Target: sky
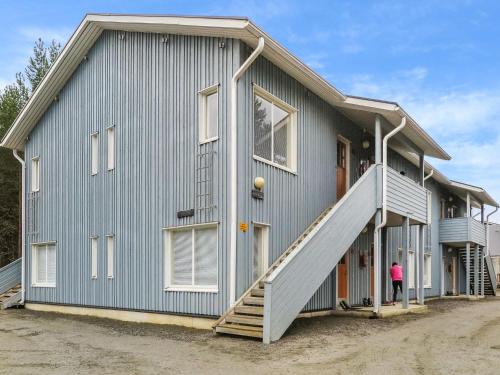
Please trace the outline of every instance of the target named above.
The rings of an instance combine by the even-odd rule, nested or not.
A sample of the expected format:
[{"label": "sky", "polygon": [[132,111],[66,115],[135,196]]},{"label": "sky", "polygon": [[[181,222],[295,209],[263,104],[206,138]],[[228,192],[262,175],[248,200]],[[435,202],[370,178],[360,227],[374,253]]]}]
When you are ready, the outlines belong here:
[{"label": "sky", "polygon": [[[447,162],[432,159],[428,160],[450,178],[483,187],[500,203],[500,22],[500,2],[479,0],[429,1],[303,1],[298,0],[170,1],[31,1],[0,0],[0,88],[13,81],[17,72],[23,70],[31,53],[34,41],[40,37],[46,41],[55,40],[64,45],[86,13],[129,13],[246,16],[345,94],[364,96],[397,101],[454,159]],[[494,219],[500,222],[500,212]]]}]

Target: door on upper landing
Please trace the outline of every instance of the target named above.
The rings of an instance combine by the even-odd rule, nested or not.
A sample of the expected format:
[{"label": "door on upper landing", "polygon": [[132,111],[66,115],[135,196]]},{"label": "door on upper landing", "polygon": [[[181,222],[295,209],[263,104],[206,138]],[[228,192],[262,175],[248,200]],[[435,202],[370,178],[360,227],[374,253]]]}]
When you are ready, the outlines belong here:
[{"label": "door on upper landing", "polygon": [[336,195],[337,201],[342,198],[345,194],[347,190],[349,182],[348,180],[349,176],[349,141],[338,135],[337,142],[337,149],[336,172]]}]

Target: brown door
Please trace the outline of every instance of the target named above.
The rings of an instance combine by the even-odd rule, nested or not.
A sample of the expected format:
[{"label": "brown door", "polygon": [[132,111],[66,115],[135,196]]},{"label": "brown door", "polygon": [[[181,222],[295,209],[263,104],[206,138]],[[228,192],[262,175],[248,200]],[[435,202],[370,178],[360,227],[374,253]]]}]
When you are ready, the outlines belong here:
[{"label": "brown door", "polygon": [[347,299],[348,295],[347,290],[348,285],[348,281],[347,276],[348,278],[347,262],[346,255],[344,255],[339,262],[337,266],[338,274],[338,299]]},{"label": "brown door", "polygon": [[346,144],[338,140],[337,143],[337,156],[336,179],[336,195],[338,200],[342,198],[346,192],[346,181],[347,171],[346,169],[347,165]]}]

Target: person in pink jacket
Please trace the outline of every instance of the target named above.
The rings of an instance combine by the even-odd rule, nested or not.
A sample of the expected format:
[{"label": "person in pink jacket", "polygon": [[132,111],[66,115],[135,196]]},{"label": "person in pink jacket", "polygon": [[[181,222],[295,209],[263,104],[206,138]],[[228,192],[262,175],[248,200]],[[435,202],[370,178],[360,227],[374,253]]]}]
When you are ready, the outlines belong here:
[{"label": "person in pink jacket", "polygon": [[397,297],[398,288],[399,288],[402,294],[402,289],[403,271],[402,266],[400,266],[397,262],[393,262],[390,271],[390,275],[392,280],[393,290],[393,305],[395,304]]}]

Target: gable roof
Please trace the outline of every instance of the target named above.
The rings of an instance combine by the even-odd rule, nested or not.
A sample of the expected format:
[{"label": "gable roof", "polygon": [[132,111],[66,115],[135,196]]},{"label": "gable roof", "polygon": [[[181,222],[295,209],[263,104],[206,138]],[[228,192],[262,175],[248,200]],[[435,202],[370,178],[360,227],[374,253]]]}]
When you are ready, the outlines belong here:
[{"label": "gable roof", "polygon": [[[63,49],[61,53],[4,137],[0,146],[22,150],[26,138],[76,69],[84,57],[104,30],[111,30],[204,36],[240,39],[254,49],[260,37],[264,38],[265,44],[262,55],[324,100],[333,106],[352,105],[353,97],[347,97],[268,35],[247,18],[235,17],[203,17],[195,16],[88,14],[84,18]],[[405,134],[429,156],[448,160],[450,157],[417,123],[411,120]],[[363,110],[384,115],[392,125],[397,126],[403,116],[409,117],[398,105],[396,110],[387,109],[387,102],[372,101],[370,106],[365,106]]]}]

